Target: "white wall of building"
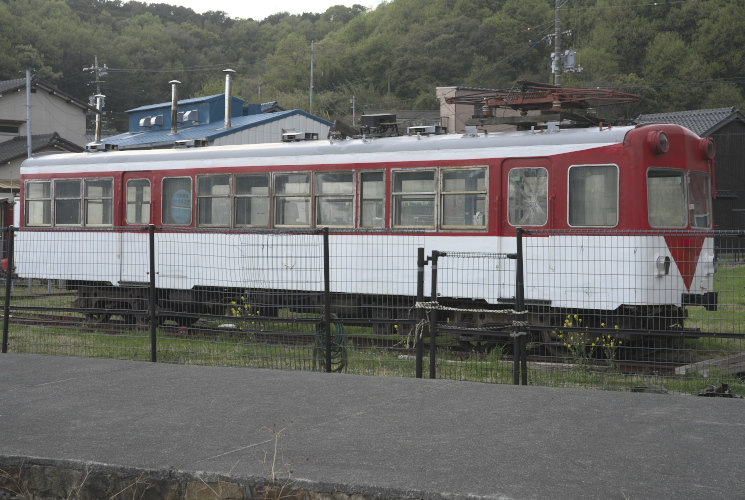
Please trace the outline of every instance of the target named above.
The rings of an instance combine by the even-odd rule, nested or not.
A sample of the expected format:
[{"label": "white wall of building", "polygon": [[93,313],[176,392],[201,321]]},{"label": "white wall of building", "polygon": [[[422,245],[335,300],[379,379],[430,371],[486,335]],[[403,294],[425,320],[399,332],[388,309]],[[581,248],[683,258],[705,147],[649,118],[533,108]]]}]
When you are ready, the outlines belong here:
[{"label": "white wall of building", "polygon": [[217,146],[226,145],[257,144],[264,143],[276,143],[281,142],[283,133],[290,130],[298,132],[318,133],[319,139],[326,139],[329,131],[329,126],[302,115],[294,115],[289,117],[278,120],[259,126],[248,129],[216,139],[213,144]]},{"label": "white wall of building", "polygon": [[[63,99],[42,89],[31,93],[31,135],[50,134],[56,132],[63,138],[82,147],[86,144],[85,132],[86,128],[86,117],[85,110],[78,106],[67,102]],[[26,93],[24,88],[20,91],[5,94],[0,97],[0,119],[27,121]],[[24,123],[20,128],[19,135],[24,136],[28,135],[28,124]],[[12,139],[13,135],[4,134],[0,138],[0,142]]]}]

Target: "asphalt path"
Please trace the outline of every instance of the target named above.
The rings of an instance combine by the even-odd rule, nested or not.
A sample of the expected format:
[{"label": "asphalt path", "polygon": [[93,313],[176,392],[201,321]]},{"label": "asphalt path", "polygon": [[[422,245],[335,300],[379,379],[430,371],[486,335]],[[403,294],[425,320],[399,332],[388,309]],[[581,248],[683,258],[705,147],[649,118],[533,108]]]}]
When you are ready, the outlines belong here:
[{"label": "asphalt path", "polygon": [[209,367],[74,357],[0,354],[0,456],[21,456],[111,464],[126,467],[229,474],[244,477],[269,477],[273,474],[305,487],[324,485],[349,493],[366,493],[389,497],[468,499],[745,499],[745,400],[504,385],[240,368]]}]

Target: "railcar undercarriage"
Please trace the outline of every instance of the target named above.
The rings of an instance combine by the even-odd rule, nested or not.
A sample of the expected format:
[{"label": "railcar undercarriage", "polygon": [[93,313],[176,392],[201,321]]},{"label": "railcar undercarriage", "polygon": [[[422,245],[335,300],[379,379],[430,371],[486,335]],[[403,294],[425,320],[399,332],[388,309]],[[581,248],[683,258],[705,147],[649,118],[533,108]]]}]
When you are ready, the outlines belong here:
[{"label": "railcar undercarriage", "polygon": [[[530,342],[539,343],[555,356],[567,356],[574,342],[587,336],[609,338],[626,344],[642,343],[676,331],[683,332],[687,314],[686,308],[673,305],[622,306],[613,311],[601,310],[553,308],[546,304],[527,304],[523,321],[527,321]],[[203,317],[224,317],[249,314],[259,319],[279,317],[281,308],[297,314],[323,315],[324,293],[317,292],[263,289],[203,288],[187,290],[158,289],[156,306],[159,326],[190,327]],[[461,349],[471,352],[489,352],[499,345],[506,346],[512,343],[512,335],[515,331],[516,312],[508,301],[496,305],[477,300],[438,298],[438,335],[453,338]],[[402,296],[351,294],[331,294],[332,313],[346,325],[371,328],[374,336],[408,335],[412,344],[416,338],[417,304],[413,297]],[[90,322],[106,323],[114,316],[121,316],[125,323],[138,328],[149,324],[149,288],[145,286],[113,286],[109,284],[69,282],[67,287],[79,290],[72,307],[85,313]],[[431,305],[425,298],[422,317],[426,318],[423,336],[428,336]]]}]

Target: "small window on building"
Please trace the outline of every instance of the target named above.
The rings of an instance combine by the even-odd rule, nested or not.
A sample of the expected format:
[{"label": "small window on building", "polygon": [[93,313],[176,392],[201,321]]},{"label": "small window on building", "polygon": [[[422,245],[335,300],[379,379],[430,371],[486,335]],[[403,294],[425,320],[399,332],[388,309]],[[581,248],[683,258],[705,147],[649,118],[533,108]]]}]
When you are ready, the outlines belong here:
[{"label": "small window on building", "polygon": [[510,170],[508,176],[508,219],[510,224],[514,226],[544,226],[548,221],[548,171],[544,168],[515,168]]},{"label": "small window on building", "polygon": [[85,191],[85,222],[86,226],[109,226],[113,225],[113,179],[87,179],[84,181]]},{"label": "small window on building", "polygon": [[442,174],[441,202],[442,210],[441,224],[443,228],[486,228],[486,168],[476,168],[447,170],[443,169]]},{"label": "small window on building", "polygon": [[435,227],[436,172],[432,170],[415,170],[413,171],[399,171],[393,172],[393,186],[392,190],[393,208],[393,227]]},{"label": "small window on building", "polygon": [[81,179],[74,179],[72,180],[56,180],[54,183],[54,211],[55,225],[60,226],[81,225]]},{"label": "small window on building", "polygon": [[235,175],[235,224],[238,226],[265,227],[269,227],[270,217],[269,178],[268,174],[251,174],[247,175]]},{"label": "small window on building", "polygon": [[51,209],[52,205],[51,196],[51,181],[27,181],[25,188],[25,224],[28,226],[51,226]]},{"label": "small window on building", "polygon": [[197,225],[202,226],[230,227],[232,218],[231,211],[230,175],[197,176]]},{"label": "small window on building", "polygon": [[712,222],[712,204],[709,175],[701,172],[689,172],[688,199],[689,208],[688,206],[689,219],[691,228],[702,229],[707,229],[711,228]]},{"label": "small window on building", "polygon": [[360,227],[384,227],[385,223],[384,216],[385,185],[384,178],[384,172],[361,172],[360,177]]},{"label": "small window on building", "polygon": [[293,173],[291,174],[277,174],[275,177],[275,224],[278,226],[285,226],[306,227],[310,226],[311,219],[310,190],[310,174]]},{"label": "small window on building", "polygon": [[315,174],[316,226],[354,227],[354,172],[323,172]]},{"label": "small window on building", "polygon": [[128,224],[150,224],[150,218],[151,186],[149,179],[133,179],[127,181],[126,220]]},{"label": "small window on building", "polygon": [[654,228],[684,228],[687,223],[685,182],[684,171],[669,169],[650,169],[647,174],[647,180],[648,218],[650,226]]},{"label": "small window on building", "polygon": [[192,219],[192,179],[180,177],[178,178],[167,178],[163,179],[162,188],[162,223],[168,225],[191,225]]},{"label": "small window on building", "polygon": [[619,201],[618,178],[618,168],[613,165],[600,165],[598,166],[581,166],[571,167],[569,171],[569,207],[568,220],[570,226],[587,226],[612,227],[618,225],[618,205]]}]

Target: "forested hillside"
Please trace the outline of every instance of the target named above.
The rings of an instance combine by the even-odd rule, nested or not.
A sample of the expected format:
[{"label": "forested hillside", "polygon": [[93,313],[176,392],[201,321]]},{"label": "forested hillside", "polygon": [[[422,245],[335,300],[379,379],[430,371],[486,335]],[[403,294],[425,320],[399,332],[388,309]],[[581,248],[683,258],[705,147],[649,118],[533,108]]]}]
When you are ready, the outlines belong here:
[{"label": "forested hillside", "polygon": [[[311,40],[315,41],[314,113],[332,118],[351,113],[350,97],[354,94],[359,110],[366,108],[435,109],[434,89],[438,86],[461,85],[484,88],[508,88],[521,79],[550,83],[552,45],[546,36],[554,32],[555,0],[392,0],[369,12],[360,5],[353,7],[335,6],[322,13],[277,14],[261,20],[231,19],[224,11],[199,14],[184,7],[115,0],[0,0],[0,80],[21,78],[26,67],[33,67],[39,76],[84,101],[95,91],[92,74],[82,69],[92,65],[95,57],[109,68],[101,92],[106,95],[106,110],[116,116],[133,107],[171,100],[169,80],[179,79],[181,98],[222,93],[224,68],[236,70],[235,94],[251,102],[279,101],[285,108],[309,108]],[[563,86],[612,88],[642,94],[644,100],[626,113],[644,113],[712,107],[743,106],[745,30],[745,0],[689,0],[654,2],[643,0],[568,0],[561,10],[561,28],[572,32],[564,38],[564,48],[575,49],[584,72],[563,76]]]}]

